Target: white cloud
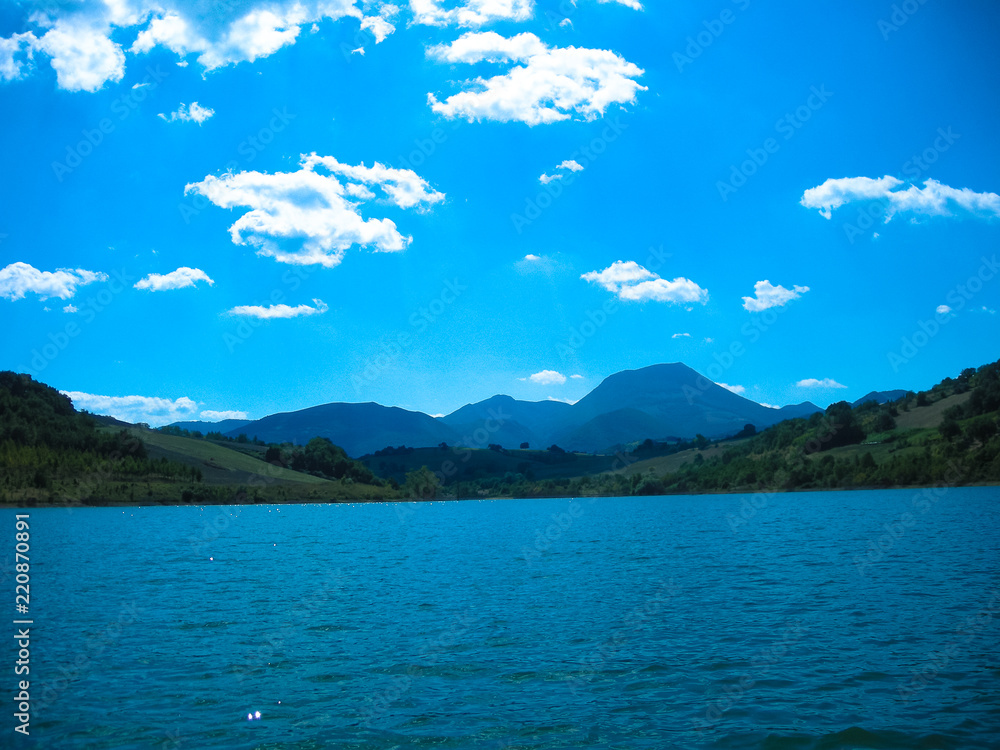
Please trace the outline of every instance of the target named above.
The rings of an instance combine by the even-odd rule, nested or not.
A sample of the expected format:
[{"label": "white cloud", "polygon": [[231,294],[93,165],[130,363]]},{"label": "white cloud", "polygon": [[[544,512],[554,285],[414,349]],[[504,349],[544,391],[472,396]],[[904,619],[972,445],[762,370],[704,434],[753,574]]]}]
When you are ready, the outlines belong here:
[{"label": "white cloud", "polygon": [[78,312],[78,308],[74,305],[70,304],[63,307],[63,312],[70,313],[74,313]]},{"label": "white cloud", "polygon": [[[565,160],[555,167],[556,170],[565,170],[573,172],[583,171],[584,167],[574,160]],[[539,177],[539,181],[543,184],[547,184],[557,179],[562,179],[564,175],[557,173],[550,175],[544,173]]]},{"label": "white cloud", "polygon": [[638,11],[642,11],[644,6],[637,0],[598,0],[598,4],[605,4],[612,2],[631,8]]},{"label": "white cloud", "polygon": [[716,386],[717,385],[735,394],[740,395],[744,394],[746,391],[746,387],[739,385],[731,385],[721,382],[716,382]]},{"label": "white cloud", "polygon": [[27,292],[34,292],[42,300],[54,297],[66,300],[73,297],[78,287],[98,281],[106,281],[108,277],[104,273],[78,269],[58,269],[53,272],[40,271],[29,264],[22,262],[15,262],[0,270],[0,297],[12,300],[22,299]]},{"label": "white cloud", "polygon": [[11,81],[19,79],[31,69],[35,44],[38,40],[32,32],[20,34],[14,34],[8,38],[0,38],[0,80]]},{"label": "white cloud", "polygon": [[564,384],[566,381],[566,376],[556,371],[548,370],[543,370],[530,376],[529,379],[534,383],[544,385]]},{"label": "white cloud", "polygon": [[689,333],[674,333],[671,337],[672,339],[683,338],[691,338],[691,334]]},{"label": "white cloud", "polygon": [[174,271],[166,274],[152,273],[139,281],[133,287],[137,289],[146,289],[154,291],[172,290],[195,286],[197,281],[204,281],[211,285],[215,283],[205,272],[199,269],[187,267],[181,267]]},{"label": "white cloud", "polygon": [[251,208],[229,228],[233,243],[256,246],[258,254],[273,257],[280,262],[303,265],[318,264],[332,268],[342,261],[345,251],[355,244],[384,252],[402,251],[411,243],[413,237],[401,235],[392,219],[362,219],[360,203],[376,200],[376,194],[369,188],[377,188],[384,194],[382,200],[403,209],[424,207],[444,200],[445,195],[431,189],[428,183],[411,170],[386,167],[377,162],[371,167],[341,164],[334,157],[302,156],[300,170],[288,173],[239,172],[207,177],[202,182],[186,185],[185,194],[199,193],[221,208],[247,207]]},{"label": "white cloud", "polygon": [[570,375],[571,379],[584,379],[584,376],[580,374],[572,374],[574,375]]},{"label": "white cloud", "polygon": [[[22,77],[30,68],[34,52],[48,54],[60,87],[72,91],[97,91],[107,83],[121,81],[125,70],[125,53],[116,39],[135,38],[128,52],[135,54],[147,53],[157,48],[166,48],[182,58],[195,54],[199,63],[208,70],[266,57],[296,42],[302,29],[314,25],[316,21],[353,19],[379,43],[396,30],[390,20],[399,10],[394,4],[378,3],[375,15],[366,15],[355,0],[264,0],[209,4],[187,0],[106,0],[102,3],[51,3],[28,17],[33,30],[0,40],[0,79],[11,80]],[[365,2],[365,8],[377,5]],[[179,65],[188,64],[181,58]]]},{"label": "white cloud", "polygon": [[708,292],[693,281],[682,277],[669,281],[646,269],[633,261],[624,262],[619,260],[602,271],[593,271],[580,275],[582,279],[598,284],[607,290],[617,295],[621,300],[640,301],[648,300],[674,303],[697,302],[704,304],[708,302]]},{"label": "white cloud", "polygon": [[532,33],[522,33],[508,39],[494,32],[468,32],[450,44],[435,46],[428,50],[428,55],[441,62],[474,64],[483,62],[512,64],[508,72],[488,79],[479,78],[466,82],[467,88],[441,102],[432,94],[428,94],[428,100],[434,112],[449,118],[463,117],[470,120],[522,121],[530,126],[566,120],[575,114],[586,120],[596,119],[613,103],[624,104],[633,102],[638,91],[646,89],[634,80],[645,72],[611,51],[572,47],[551,49]]},{"label": "white cloud", "polygon": [[577,403],[578,399],[574,400],[566,398],[561,398],[550,396],[545,399],[549,401],[554,401],[564,403],[571,405]]},{"label": "white cloud", "polygon": [[51,65],[56,73],[58,86],[66,90],[94,92],[102,88],[106,83],[121,81],[125,71],[125,57],[121,47],[110,39],[109,26],[72,18],[58,20],[53,27],[34,43],[35,47],[49,56]]},{"label": "white cloud", "polygon": [[215,422],[232,419],[237,420],[247,420],[248,416],[247,412],[243,411],[227,410],[223,411],[205,410],[200,413],[200,418],[206,421]]},{"label": "white cloud", "polygon": [[770,409],[779,409],[782,407],[761,402],[760,405]]},{"label": "white cloud", "polygon": [[134,423],[143,422],[156,426],[189,419],[197,413],[197,404],[189,398],[183,397],[173,400],[165,398],[142,396],[105,396],[73,391],[60,391],[72,400],[76,409],[84,409],[96,414],[109,415],[120,420]]},{"label": "white cloud", "polygon": [[[254,5],[231,14],[188,14],[176,7],[158,12],[146,29],[140,32],[130,51],[138,53],[147,52],[157,46],[162,46],[183,57],[196,52],[198,62],[209,70],[269,56],[283,47],[294,44],[302,28],[325,18],[336,20],[351,17],[364,24],[367,20],[351,0],[334,0],[306,5],[292,0]],[[378,20],[368,20],[377,38],[395,29],[390,24],[378,24]]]},{"label": "white cloud", "polygon": [[860,201],[882,201],[885,205],[885,222],[890,221],[895,214],[906,214],[936,216],[953,216],[960,214],[991,218],[1000,217],[1000,196],[995,193],[977,193],[967,188],[959,189],[950,187],[932,179],[925,180],[923,189],[911,184],[904,189],[896,190],[904,184],[901,180],[888,175],[877,179],[862,177],[829,179],[820,185],[806,190],[800,201],[801,206],[817,209],[824,218],[830,219],[834,210],[848,203]]},{"label": "white cloud", "polygon": [[523,260],[528,261],[540,261],[541,257],[537,255],[532,254],[529,254],[525,255]]},{"label": "white cloud", "polygon": [[774,307],[783,306],[789,302],[800,297],[804,293],[811,291],[809,287],[796,285],[790,290],[780,285],[774,286],[767,280],[755,282],[755,297],[743,297],[743,307],[750,312],[759,312]]},{"label": "white cloud", "polygon": [[810,378],[808,379],[801,380],[794,384],[798,387],[809,388],[842,389],[848,387],[830,378],[820,379]]},{"label": "white cloud", "polygon": [[533,14],[533,0],[467,0],[453,8],[445,9],[439,0],[410,0],[410,7],[414,17],[413,23],[422,25],[443,26],[477,27],[490,23],[503,20],[519,22],[529,20]]},{"label": "white cloud", "polygon": [[977,311],[985,313],[991,315],[996,315],[996,309],[989,308],[986,306],[981,306]]},{"label": "white cloud", "polygon": [[936,313],[941,314],[947,314],[952,312],[952,308],[950,306],[942,304],[936,308]]},{"label": "white cloud", "polygon": [[162,113],[157,116],[168,122],[180,121],[184,122],[188,122],[192,121],[200,124],[212,117],[216,112],[212,109],[203,107],[196,100],[188,106],[182,102],[177,110],[170,113],[169,117]]},{"label": "white cloud", "polygon": [[236,306],[228,311],[230,315],[254,317],[260,319],[283,319],[320,314],[327,312],[328,306],[318,299],[313,299],[314,307],[304,304],[293,307],[283,304],[265,306],[253,305]]}]

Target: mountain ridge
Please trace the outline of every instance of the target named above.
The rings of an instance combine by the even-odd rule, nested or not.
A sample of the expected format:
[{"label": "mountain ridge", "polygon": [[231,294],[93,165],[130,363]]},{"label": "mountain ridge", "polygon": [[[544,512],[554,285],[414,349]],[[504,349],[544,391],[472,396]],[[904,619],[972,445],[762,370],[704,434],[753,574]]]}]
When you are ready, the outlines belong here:
[{"label": "mountain ridge", "polygon": [[525,401],[501,394],[461,407],[442,417],[371,402],[359,403],[335,402],[267,416],[241,425],[224,434],[235,438],[241,433],[269,442],[302,444],[316,436],[328,438],[355,458],[388,447],[433,447],[442,443],[479,449],[498,444],[504,448],[517,448],[526,443],[534,449],[557,445],[565,450],[590,453],[613,452],[617,447],[649,438],[656,440],[690,439],[700,434],[710,439],[721,439],[739,433],[748,423],[760,430],[789,418],[804,417],[823,410],[808,401],[773,410],[716,384],[681,362],[657,364],[611,374],[574,405],[556,401]]}]

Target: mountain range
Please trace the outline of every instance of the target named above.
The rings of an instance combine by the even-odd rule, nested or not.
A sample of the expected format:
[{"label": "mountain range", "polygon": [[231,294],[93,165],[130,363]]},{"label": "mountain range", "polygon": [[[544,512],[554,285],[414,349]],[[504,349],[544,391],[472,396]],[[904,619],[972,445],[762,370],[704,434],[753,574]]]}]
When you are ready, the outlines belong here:
[{"label": "mountain range", "polygon": [[429,447],[444,443],[482,449],[493,443],[514,449],[527,442],[533,449],[557,445],[565,450],[595,453],[613,452],[618,447],[650,438],[654,440],[687,439],[700,434],[713,440],[734,435],[750,423],[759,430],[790,418],[807,416],[823,410],[809,402],[777,409],[761,405],[719,386],[682,363],[654,365],[611,375],[575,404],[552,401],[528,402],[501,395],[462,407],[443,417],[372,403],[332,403],[269,416],[237,425],[201,422],[180,422],[175,425],[187,430],[220,431],[233,438],[242,433],[269,442],[303,444],[313,437],[326,437],[356,458],[390,446]]}]

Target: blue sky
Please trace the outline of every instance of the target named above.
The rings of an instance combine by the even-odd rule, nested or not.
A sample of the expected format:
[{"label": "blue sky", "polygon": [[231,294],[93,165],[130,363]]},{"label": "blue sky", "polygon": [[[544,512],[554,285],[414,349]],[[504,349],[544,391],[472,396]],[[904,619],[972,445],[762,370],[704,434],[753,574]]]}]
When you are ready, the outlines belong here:
[{"label": "blue sky", "polygon": [[0,3],[0,98],[3,104],[0,198],[0,368],[26,372],[74,396],[77,406],[152,422],[243,415],[252,418],[332,401],[371,401],[439,414],[502,392],[525,400],[577,400],[613,372],[678,360],[764,404],[827,403],[889,388],[918,389],[1000,356],[1000,271],[995,264],[1000,212],[998,8],[990,2],[764,4],[751,0],[660,4],[623,0],[366,3],[224,3],[120,1],[105,3]]}]

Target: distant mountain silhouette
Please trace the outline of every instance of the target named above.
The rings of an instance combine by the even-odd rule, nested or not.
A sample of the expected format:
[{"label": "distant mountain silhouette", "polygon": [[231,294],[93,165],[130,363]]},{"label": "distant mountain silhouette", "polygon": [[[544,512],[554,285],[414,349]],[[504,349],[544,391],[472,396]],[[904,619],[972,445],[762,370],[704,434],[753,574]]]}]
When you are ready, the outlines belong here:
[{"label": "distant mountain silhouette", "polygon": [[[567,426],[557,437],[558,444],[570,450],[601,451],[615,444],[647,438],[660,439],[675,437],[689,438],[699,434],[712,438],[732,436],[749,423],[760,429],[795,416],[805,416],[821,409],[809,403],[780,409],[768,408],[719,386],[682,363],[671,363],[620,372],[610,376],[571,408],[574,425]],[[606,415],[616,413],[618,418],[609,422]],[[626,440],[620,439],[627,435],[633,436]]]},{"label": "distant mountain silhouette", "polygon": [[889,391],[874,391],[858,399],[852,403],[852,407],[856,407],[868,401],[875,401],[880,404],[898,400],[906,395],[908,391],[902,390],[891,390]]},{"label": "distant mountain silhouette", "polygon": [[680,362],[624,371],[611,375],[575,405],[554,401],[529,402],[502,395],[464,406],[442,418],[373,403],[335,403],[270,416],[238,426],[226,434],[235,437],[241,432],[265,441],[304,443],[316,436],[327,437],[355,458],[389,446],[430,447],[443,443],[482,448],[494,443],[511,450],[526,442],[534,449],[556,444],[569,451],[604,452],[617,446],[649,439],[691,438],[698,434],[714,439],[732,436],[751,423],[760,430],[789,418],[808,416],[822,409],[808,402],[774,410],[724,389]]},{"label": "distant mountain silhouette", "polygon": [[196,431],[206,434],[209,432],[219,432],[224,434],[228,432],[239,428],[250,423],[250,420],[231,419],[227,419],[216,422],[198,421],[183,421],[173,423],[169,426],[193,432]]},{"label": "distant mountain silhouette", "polygon": [[532,448],[548,447],[554,433],[563,423],[572,408],[568,403],[553,401],[530,402],[517,400],[507,395],[498,395],[484,401],[466,405],[439,420],[450,426],[463,435],[462,443],[471,447],[485,447],[485,445],[471,445],[476,442],[476,431],[481,428],[490,427],[489,420],[499,423],[499,428],[490,434],[489,443],[496,443],[506,447],[517,447],[523,442],[529,442]]},{"label": "distant mountain silhouette", "polygon": [[251,422],[227,433],[231,438],[243,433],[267,442],[304,444],[314,437],[325,437],[344,449],[350,456],[361,456],[389,446],[429,447],[444,442],[455,444],[460,436],[451,428],[427,414],[367,402],[363,403],[332,403],[290,412],[275,414]]}]

